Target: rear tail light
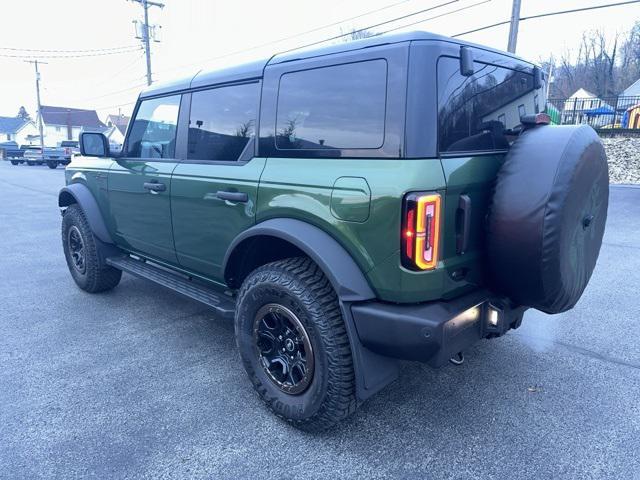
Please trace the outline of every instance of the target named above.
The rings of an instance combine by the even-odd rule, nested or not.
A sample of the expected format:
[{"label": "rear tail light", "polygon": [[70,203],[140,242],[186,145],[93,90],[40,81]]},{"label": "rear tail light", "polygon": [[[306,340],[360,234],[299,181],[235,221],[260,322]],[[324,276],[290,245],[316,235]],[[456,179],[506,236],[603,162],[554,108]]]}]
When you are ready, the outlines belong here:
[{"label": "rear tail light", "polygon": [[404,267],[414,270],[430,270],[436,268],[439,259],[441,199],[440,194],[430,193],[410,193],[405,197],[403,207],[402,246],[402,263]]}]

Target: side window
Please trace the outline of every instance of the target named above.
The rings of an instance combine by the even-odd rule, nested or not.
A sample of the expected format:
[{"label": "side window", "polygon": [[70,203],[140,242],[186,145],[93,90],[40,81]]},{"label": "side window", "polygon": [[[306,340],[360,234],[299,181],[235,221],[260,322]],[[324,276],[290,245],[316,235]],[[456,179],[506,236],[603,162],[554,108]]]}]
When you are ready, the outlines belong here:
[{"label": "side window", "polygon": [[155,98],[147,100],[143,100],[138,109],[132,124],[128,139],[126,156],[132,158],[175,158],[175,146],[176,128],[181,96],[174,95],[172,96]]},{"label": "side window", "polygon": [[387,62],[382,59],[313,69],[283,74],[280,80],[276,120],[276,148],[280,150],[359,149],[376,149],[382,147],[384,142],[387,78]]},{"label": "side window", "polygon": [[519,117],[522,117],[526,115],[526,108],[524,104],[522,104],[518,106],[518,111]]},{"label": "side window", "polygon": [[472,76],[461,76],[460,71],[459,59],[450,57],[441,57],[438,61],[438,132],[440,152],[465,152],[505,150],[510,146],[504,131],[520,126],[520,118],[526,111],[534,111],[534,97],[536,93],[531,69],[524,66],[509,68],[488,63],[474,62],[475,72]]},{"label": "side window", "polygon": [[259,95],[259,83],[252,83],[218,88],[195,92],[192,96],[188,135],[188,145],[187,158],[198,160],[227,161],[237,161],[245,149],[251,147],[254,136]]}]

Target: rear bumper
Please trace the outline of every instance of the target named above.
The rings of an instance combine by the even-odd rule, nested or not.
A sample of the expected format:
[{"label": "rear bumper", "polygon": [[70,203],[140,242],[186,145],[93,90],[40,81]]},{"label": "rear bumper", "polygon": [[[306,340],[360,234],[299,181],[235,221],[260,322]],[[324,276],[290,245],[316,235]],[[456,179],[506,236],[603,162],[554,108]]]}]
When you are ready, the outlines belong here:
[{"label": "rear bumper", "polygon": [[[480,339],[499,336],[520,325],[526,307],[514,306],[505,298],[492,295],[487,290],[478,290],[449,301],[442,301],[419,304],[392,304],[380,302],[369,302],[351,305],[352,314],[359,339],[364,346],[376,353],[393,358],[425,362],[435,367],[442,365],[453,356],[469,347]],[[492,314],[491,309],[498,313]]]}]

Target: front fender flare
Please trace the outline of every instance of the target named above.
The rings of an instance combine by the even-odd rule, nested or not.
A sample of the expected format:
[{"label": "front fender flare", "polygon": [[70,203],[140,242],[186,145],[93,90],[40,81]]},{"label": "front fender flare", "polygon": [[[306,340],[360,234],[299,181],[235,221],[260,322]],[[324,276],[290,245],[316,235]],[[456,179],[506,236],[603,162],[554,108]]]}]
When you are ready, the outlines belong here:
[{"label": "front fender flare", "polygon": [[236,237],[227,250],[223,262],[222,268],[225,280],[229,280],[234,257],[234,253],[242,242],[257,236],[267,236],[276,237],[291,243],[312,259],[322,270],[328,278],[340,299],[349,302],[368,300],[375,298],[375,294],[369,285],[364,275],[349,253],[331,236],[316,226],[299,220],[288,218],[281,218],[267,220],[246,230]]},{"label": "front fender flare", "polygon": [[60,191],[58,197],[58,207],[67,207],[76,202],[82,210],[95,236],[101,241],[108,244],[114,243],[107,228],[97,202],[95,198],[87,186],[81,183],[76,183],[63,187]]}]

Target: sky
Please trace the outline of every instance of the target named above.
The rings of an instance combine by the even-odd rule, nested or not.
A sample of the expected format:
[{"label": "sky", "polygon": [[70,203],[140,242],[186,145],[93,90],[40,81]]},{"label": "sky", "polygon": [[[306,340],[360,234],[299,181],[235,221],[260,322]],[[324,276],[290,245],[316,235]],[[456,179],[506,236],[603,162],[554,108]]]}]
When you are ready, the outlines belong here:
[{"label": "sky", "polygon": [[[161,41],[152,43],[152,67],[154,81],[168,81],[205,68],[213,68],[271,56],[275,53],[311,43],[449,2],[445,6],[371,29],[380,32],[422,20],[426,21],[396,31],[425,30],[448,36],[511,18],[511,0],[254,0],[237,1],[198,0],[164,0],[165,8],[150,7],[150,24],[161,25]],[[4,0],[0,33],[0,116],[14,116],[22,104],[35,119],[36,105],[34,64],[24,62],[38,58],[47,64],[40,64],[42,105],[97,109],[103,121],[107,114],[130,113],[138,93],[145,85],[145,60],[140,41],[136,39],[133,21],[142,19],[142,6],[130,0]],[[517,54],[532,61],[560,56],[567,51],[575,51],[585,30],[602,29],[610,33],[628,31],[640,17],[640,3],[520,22]],[[521,16],[612,3],[619,0],[522,0]],[[506,50],[509,26],[505,25],[464,36],[463,39]],[[55,58],[51,56],[67,56],[70,50],[101,50],[97,52],[76,52],[75,55],[94,54],[78,58]],[[122,46],[125,53],[112,53]],[[438,14],[448,14],[436,19],[428,19]],[[110,49],[109,55],[94,55]]]}]

